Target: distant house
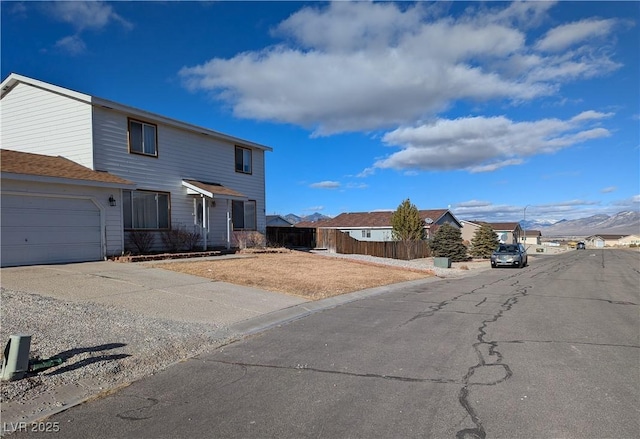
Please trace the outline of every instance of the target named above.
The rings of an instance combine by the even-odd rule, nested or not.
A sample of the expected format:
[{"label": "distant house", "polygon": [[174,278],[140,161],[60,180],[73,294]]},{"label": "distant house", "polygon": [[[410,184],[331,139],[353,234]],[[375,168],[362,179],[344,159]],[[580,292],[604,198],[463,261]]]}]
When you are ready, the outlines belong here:
[{"label": "distant house", "polygon": [[[3,152],[1,231],[3,266],[99,260],[135,249],[132,238],[143,234],[154,238],[153,250],[164,251],[163,233],[183,227],[200,236],[199,248],[230,247],[233,231],[265,231],[265,154],[270,147],[111,101],[12,73],[1,84],[1,147],[5,150],[36,155],[33,159],[38,168],[29,170],[23,156],[9,155],[11,168],[5,168]],[[63,236],[68,250],[62,251],[52,235]],[[52,176],[41,165],[62,171]],[[49,161],[44,156],[60,159]],[[78,165],[73,169],[68,160]]]},{"label": "distant house", "polygon": [[279,215],[266,215],[266,226],[269,227],[291,227],[295,224],[294,223]]},{"label": "distant house", "polygon": [[612,247],[620,244],[620,240],[629,235],[613,234],[601,234],[599,235],[594,235],[590,236],[585,239],[586,244],[592,247],[599,248],[608,247]]},{"label": "distant house", "polygon": [[461,232],[462,238],[464,242],[470,243],[475,236],[476,231],[480,228],[481,222],[477,221],[459,220],[462,225]]},{"label": "distant house", "polygon": [[540,245],[541,243],[541,239],[542,235],[541,231],[537,230],[525,230],[524,233],[525,233],[524,240],[523,244],[528,245]]},{"label": "distant house", "polygon": [[[372,241],[379,242],[392,241],[392,227],[391,223],[392,211],[383,211],[379,212],[365,212],[343,213],[331,219],[310,222],[298,223],[294,227],[325,229],[337,229],[348,234],[353,238],[360,241]],[[439,209],[435,210],[419,210],[420,217],[425,221],[425,233],[427,238],[432,237],[437,227],[447,223],[457,228],[461,228],[463,224],[447,209]]]},{"label": "distant house", "polygon": [[498,236],[499,241],[502,243],[516,243],[520,242],[523,238],[523,231],[519,223],[515,222],[505,222],[501,223],[488,223],[491,225]]},{"label": "distant house", "polygon": [[632,246],[630,245],[640,246],[640,235],[635,234],[633,235],[629,235],[622,237],[618,240],[618,245],[625,246]]},{"label": "distant house", "polygon": [[476,231],[480,228],[481,224],[485,223],[490,225],[496,233],[500,243],[519,243],[523,238],[523,231],[519,223],[515,222],[493,223],[476,220],[471,221],[463,220],[461,222],[463,226],[462,233],[463,240],[470,242],[474,238]]}]

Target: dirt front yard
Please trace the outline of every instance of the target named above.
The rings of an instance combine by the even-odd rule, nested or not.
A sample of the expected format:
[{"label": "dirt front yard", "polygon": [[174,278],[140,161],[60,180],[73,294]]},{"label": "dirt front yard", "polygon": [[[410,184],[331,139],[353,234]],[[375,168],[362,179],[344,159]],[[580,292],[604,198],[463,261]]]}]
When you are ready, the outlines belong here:
[{"label": "dirt front yard", "polygon": [[364,289],[401,282],[420,279],[433,276],[433,272],[426,270],[414,270],[364,262],[340,259],[298,251],[291,251],[283,253],[260,253],[237,259],[214,259],[199,261],[173,262],[154,265],[155,267],[194,275],[235,284],[254,287],[270,291],[291,294],[312,300],[316,300]]}]

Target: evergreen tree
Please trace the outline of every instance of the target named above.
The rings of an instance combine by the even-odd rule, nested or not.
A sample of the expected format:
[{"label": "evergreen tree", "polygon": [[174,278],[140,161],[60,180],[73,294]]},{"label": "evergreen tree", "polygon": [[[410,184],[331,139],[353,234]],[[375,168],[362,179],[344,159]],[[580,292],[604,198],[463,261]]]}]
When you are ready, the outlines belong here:
[{"label": "evergreen tree", "polygon": [[441,225],[435,233],[430,243],[430,247],[435,257],[448,257],[454,262],[458,262],[467,260],[467,248],[463,242],[460,229],[449,224],[447,223]]},{"label": "evergreen tree", "polygon": [[483,223],[476,231],[472,240],[470,252],[472,256],[476,257],[489,258],[491,254],[499,245],[499,240],[497,235],[491,225]]},{"label": "evergreen tree", "polygon": [[416,206],[411,203],[409,199],[405,199],[393,213],[391,217],[392,232],[392,236],[394,240],[402,242],[406,249],[407,255],[407,259],[413,259],[413,249],[415,243],[424,239],[425,235],[424,229],[425,225],[424,221],[420,217],[419,212]]}]

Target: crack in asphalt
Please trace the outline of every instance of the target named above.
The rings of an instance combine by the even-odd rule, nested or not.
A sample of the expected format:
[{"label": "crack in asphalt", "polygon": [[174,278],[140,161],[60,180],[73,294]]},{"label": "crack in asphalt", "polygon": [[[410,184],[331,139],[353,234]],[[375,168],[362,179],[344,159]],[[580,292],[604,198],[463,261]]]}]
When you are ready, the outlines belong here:
[{"label": "crack in asphalt", "polygon": [[132,396],[132,398],[139,399],[143,400],[143,406],[127,410],[126,410],[115,415],[122,420],[135,421],[144,420],[152,418],[152,416],[134,416],[133,413],[142,412],[153,407],[159,403],[158,399],[148,397],[144,398],[136,396]]},{"label": "crack in asphalt", "polygon": [[420,378],[378,374],[368,373],[359,373],[322,369],[310,367],[307,365],[286,366],[253,363],[237,362],[218,360],[209,360],[218,363],[246,368],[252,367],[259,368],[265,368],[285,370],[309,371],[313,372],[340,375],[361,378],[374,378],[388,380],[405,382],[424,383],[453,384],[459,384],[459,380],[440,378]]},{"label": "crack in asphalt", "polygon": [[617,344],[605,343],[586,342],[574,341],[552,340],[532,340],[524,339],[522,340],[501,340],[496,342],[499,343],[516,344],[533,343],[556,344],[583,345],[590,346],[613,347],[618,347],[640,349],[640,345]]},{"label": "crack in asphalt", "polygon": [[549,298],[564,299],[575,300],[598,301],[606,302],[611,304],[618,305],[624,305],[639,306],[640,304],[628,301],[620,301],[608,299],[583,297],[569,296],[543,295],[545,294],[531,294],[530,296],[534,297]]},{"label": "crack in asphalt", "polygon": [[[473,386],[494,386],[508,380],[514,374],[507,363],[503,363],[503,355],[497,350],[498,342],[485,340],[487,334],[486,330],[489,325],[497,321],[518,302],[519,298],[527,295],[527,287],[520,287],[513,292],[511,297],[504,302],[496,313],[491,318],[484,320],[478,328],[477,342],[472,345],[479,359],[477,364],[469,368],[467,373],[463,378],[463,386],[460,390],[458,396],[459,402],[468,414],[475,427],[459,430],[456,434],[457,439],[486,439],[486,432],[481,420],[469,399],[470,388]],[[495,368],[503,368],[502,377],[484,382],[471,382],[472,377],[482,368]],[[493,358],[492,362],[487,360],[483,354],[481,348],[487,348],[488,357]],[[517,281],[511,286],[514,286],[519,283]]]}]

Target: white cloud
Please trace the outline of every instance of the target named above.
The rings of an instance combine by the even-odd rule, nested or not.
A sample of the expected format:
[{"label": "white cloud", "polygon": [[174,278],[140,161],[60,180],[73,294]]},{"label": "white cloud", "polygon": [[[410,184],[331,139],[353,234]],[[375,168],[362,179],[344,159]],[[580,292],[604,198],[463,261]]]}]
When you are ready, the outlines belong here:
[{"label": "white cloud", "polygon": [[86,45],[82,39],[77,35],[73,35],[62,38],[55,43],[55,47],[64,51],[72,55],[77,55],[86,51]]},{"label": "white cloud", "polygon": [[609,187],[603,188],[601,191],[601,193],[611,193],[616,191],[618,187],[612,186]]},{"label": "white cloud", "polygon": [[[245,52],[228,59],[214,58],[199,65],[183,67],[179,73],[188,89],[205,91],[230,104],[236,117],[293,124],[312,129],[315,135],[328,135],[341,132],[391,129],[431,117],[459,100],[484,102],[504,99],[516,103],[556,93],[564,82],[605,74],[619,67],[607,51],[589,47],[583,28],[598,31],[601,38],[609,37],[614,25],[606,20],[592,20],[580,25],[558,27],[533,45],[526,43],[532,39],[527,33],[531,26],[542,23],[553,2],[518,2],[505,6],[471,4],[462,15],[455,18],[438,15],[443,6],[418,3],[410,6],[381,2],[333,2],[328,5],[305,7],[282,22],[273,30],[273,36],[282,38],[281,44],[258,51]],[[540,51],[563,45],[573,49],[561,53]]]},{"label": "white cloud", "polygon": [[533,155],[553,153],[559,150],[592,139],[610,136],[609,131],[604,128],[584,127],[585,123],[605,117],[603,113],[585,112],[569,120],[549,119],[521,122],[513,121],[503,116],[491,117],[469,117],[452,120],[439,119],[431,123],[399,128],[384,135],[383,140],[387,145],[400,147],[400,151],[376,162],[374,168],[437,170],[467,169],[471,172],[485,172],[523,163],[525,158]]},{"label": "white cloud", "polygon": [[611,19],[600,20],[590,19],[575,22],[558,26],[548,31],[542,39],[537,42],[536,49],[544,51],[562,51],[573,45],[585,42],[587,40],[608,35],[616,25],[617,20]]},{"label": "white cloud", "polygon": [[117,22],[129,30],[132,26],[132,24],[113,11],[112,5],[99,1],[91,1],[87,2],[81,1],[62,1],[58,2],[52,2],[49,6],[50,15],[61,21],[71,24],[78,30],[89,29],[102,29],[112,22]]},{"label": "white cloud", "polygon": [[[555,203],[527,205],[526,218],[541,221],[555,222],[564,219],[570,220],[605,213],[610,215],[618,212],[623,208],[630,211],[628,199],[619,206],[602,206],[601,202],[581,199],[561,201]],[[492,222],[513,221],[522,221],[525,217],[524,205],[509,205],[471,200],[455,204],[451,210],[458,219],[473,220],[483,220]]]},{"label": "white cloud", "polygon": [[336,189],[340,187],[342,185],[338,182],[334,181],[320,181],[322,182],[318,182],[310,184],[311,189],[312,188],[327,189]]},{"label": "white cloud", "polygon": [[82,32],[89,30],[97,31],[102,29],[114,22],[118,23],[127,30],[131,29],[133,25],[116,13],[114,11],[111,5],[98,1],[93,2],[75,1],[57,1],[44,4],[45,13],[57,20],[68,23],[74,27],[77,32],[73,35],[67,36],[60,39],[56,42],[55,47],[63,50],[72,55],[77,55],[86,51],[86,44],[81,36]]}]

